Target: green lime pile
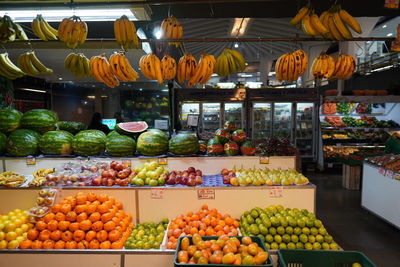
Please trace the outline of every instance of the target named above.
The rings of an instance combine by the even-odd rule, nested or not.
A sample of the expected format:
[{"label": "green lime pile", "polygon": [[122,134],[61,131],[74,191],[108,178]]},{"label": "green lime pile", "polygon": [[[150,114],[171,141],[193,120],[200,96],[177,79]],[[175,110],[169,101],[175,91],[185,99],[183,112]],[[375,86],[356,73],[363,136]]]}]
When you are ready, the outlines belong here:
[{"label": "green lime pile", "polygon": [[269,207],[264,209],[257,207],[245,212],[240,218],[241,225],[240,228],[242,235],[257,236],[263,240],[268,249],[289,249],[326,250],[338,250],[339,248],[327,231],[320,220],[317,219],[314,213],[308,212],[307,210],[291,209],[278,205]]},{"label": "green lime pile", "polygon": [[161,244],[163,240],[168,224],[168,219],[163,219],[160,223],[156,224],[151,222],[138,224],[132,227],[132,231],[124,246],[127,249],[160,249]]}]

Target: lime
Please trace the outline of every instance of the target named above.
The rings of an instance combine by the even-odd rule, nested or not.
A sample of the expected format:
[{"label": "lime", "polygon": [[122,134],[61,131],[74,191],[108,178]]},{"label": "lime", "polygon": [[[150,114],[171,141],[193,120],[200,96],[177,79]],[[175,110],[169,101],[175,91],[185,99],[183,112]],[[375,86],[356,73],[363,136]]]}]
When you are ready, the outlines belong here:
[{"label": "lime", "polygon": [[362,267],[362,265],[360,263],[356,262],[352,264],[352,267]]},{"label": "lime", "polygon": [[272,226],[276,227],[280,225],[280,221],[274,216],[270,218],[270,221]]},{"label": "lime", "polygon": [[253,217],[249,215],[247,216],[246,217],[247,221],[249,224],[253,224],[255,222]]},{"label": "lime", "polygon": [[314,222],[314,226],[317,228],[319,228],[323,227],[323,225],[321,221],[319,220],[315,220]]},{"label": "lime", "polygon": [[313,245],[312,244],[307,242],[307,243],[304,244],[305,249],[308,250],[312,250],[313,249]]},{"label": "lime", "polygon": [[315,238],[316,238],[316,242],[321,243],[325,242],[324,241],[324,237],[321,235],[316,235]]},{"label": "lime", "polygon": [[314,227],[311,227],[310,231],[311,235],[315,235],[314,236],[318,235],[318,229]]},{"label": "lime", "polygon": [[268,250],[272,249],[271,248],[269,243],[264,243],[264,244],[267,249]]},{"label": "lime", "polygon": [[260,218],[256,218],[255,221],[255,222],[257,225],[262,224],[262,220]]},{"label": "lime", "polygon": [[296,235],[291,235],[291,242],[295,243],[299,242],[299,237]]},{"label": "lime", "polygon": [[302,219],[298,219],[297,222],[298,227],[302,228],[306,226],[306,222]]},{"label": "lime", "polygon": [[272,243],[274,241],[274,237],[270,234],[269,234],[265,236],[265,239],[267,243]]},{"label": "lime", "polygon": [[261,234],[264,235],[268,234],[268,228],[263,225],[260,225],[259,228]]},{"label": "lime", "polygon": [[323,227],[322,227],[318,229],[319,234],[324,235],[322,236],[327,235],[327,232],[325,228]]},{"label": "lime", "polygon": [[317,242],[313,243],[313,249],[316,250],[320,250],[321,248],[321,244]]},{"label": "lime", "polygon": [[293,231],[293,232],[295,235],[299,235],[303,232],[301,232],[301,228],[299,227],[295,227]]},{"label": "lime", "polygon": [[287,245],[287,248],[290,249],[296,249],[296,247],[295,243],[291,242],[290,241]]},{"label": "lime", "polygon": [[311,235],[309,235],[308,238],[309,243],[313,244],[313,242],[314,244],[316,240],[315,236]]},{"label": "lime", "polygon": [[330,244],[334,241],[333,240],[332,236],[328,235],[325,235],[324,237],[324,241],[329,244]]},{"label": "lime", "polygon": [[299,242],[297,242],[296,245],[296,249],[304,249],[304,247],[303,243]]},{"label": "lime", "polygon": [[287,247],[285,243],[280,243],[279,245],[279,249],[287,249]]},{"label": "lime", "polygon": [[289,226],[285,228],[285,231],[286,233],[291,235],[293,232],[293,227]]},{"label": "lime", "polygon": [[280,247],[279,246],[276,242],[272,242],[274,243],[271,243],[270,247],[272,250],[276,250]]},{"label": "lime", "polygon": [[314,220],[308,219],[306,222],[306,226],[309,227],[309,228],[314,226]]},{"label": "lime", "polygon": [[328,243],[324,242],[322,244],[322,249],[325,250],[330,250],[330,247]]},{"label": "lime", "polygon": [[259,215],[257,210],[256,209],[252,209],[250,213],[250,215],[254,218],[258,218]]},{"label": "lime", "polygon": [[250,227],[250,231],[252,235],[258,235],[260,232],[258,226],[254,224],[253,223]]},{"label": "lime", "polygon": [[302,233],[306,235],[309,235],[310,233],[310,229],[308,227],[304,227],[303,229],[302,227]]},{"label": "lime", "polygon": [[262,221],[265,227],[266,225],[267,228],[271,227],[272,223],[271,225],[271,222],[269,218],[265,218],[265,220],[263,217]]},{"label": "lime", "polygon": [[281,226],[280,225],[277,229],[277,233],[281,235],[283,235],[285,232],[285,228]]},{"label": "lime", "polygon": [[274,241],[279,244],[282,243],[282,237],[279,235],[275,235],[274,237]]},{"label": "lime", "polygon": [[330,244],[330,249],[333,250],[339,250],[339,246],[335,243],[334,242]]},{"label": "lime", "polygon": [[307,235],[303,234],[302,233],[299,237],[300,242],[305,243],[309,242],[308,241],[308,239]]},{"label": "lime", "polygon": [[290,235],[286,234],[285,233],[282,237],[282,241],[287,244],[288,243],[292,240],[291,239]]},{"label": "lime", "polygon": [[274,235],[276,235],[277,231],[275,227],[270,227],[269,230],[269,234]]},{"label": "lime", "polygon": [[288,222],[287,222],[286,218],[282,217],[278,220],[280,220],[280,225],[284,227],[287,227],[288,226]]}]

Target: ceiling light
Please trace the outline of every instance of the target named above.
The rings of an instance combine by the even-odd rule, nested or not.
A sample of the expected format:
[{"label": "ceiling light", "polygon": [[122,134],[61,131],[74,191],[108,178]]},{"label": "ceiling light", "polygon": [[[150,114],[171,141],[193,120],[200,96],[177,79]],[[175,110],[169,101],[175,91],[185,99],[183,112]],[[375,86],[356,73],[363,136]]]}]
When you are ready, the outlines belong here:
[{"label": "ceiling light", "polygon": [[219,74],[214,73],[210,76],[215,77],[219,76],[217,75]]},{"label": "ceiling light", "polygon": [[142,87],[141,89],[140,87],[139,91],[143,91]]},{"label": "ceiling light", "polygon": [[162,36],[162,32],[160,28],[158,27],[156,27],[155,29],[154,27],[153,34],[156,38],[156,39],[160,39]]},{"label": "ceiling light", "polygon": [[46,93],[46,91],[44,90],[35,89],[25,88],[18,88],[21,90],[25,91],[29,91],[41,93]]},{"label": "ceiling light", "polygon": [[237,44],[236,42],[234,45],[235,48],[238,48],[239,46],[238,42]]},{"label": "ceiling light", "polygon": [[251,74],[242,74],[239,76],[244,77],[253,77],[253,75]]},{"label": "ceiling light", "polygon": [[393,36],[393,33],[388,33],[387,35],[388,37]]},{"label": "ceiling light", "polygon": [[109,96],[105,95],[101,95],[101,98],[107,98]]},{"label": "ceiling light", "polygon": [[245,65],[247,66],[248,64],[246,61]]},{"label": "ceiling light", "polygon": [[94,99],[97,97],[94,95],[88,95],[87,98],[90,99]]},{"label": "ceiling light", "polygon": [[386,28],[388,26],[386,24],[382,26],[382,28]]},{"label": "ceiling light", "polygon": [[231,36],[236,37],[244,35],[247,29],[249,22],[252,19],[250,18],[235,18],[233,24],[233,26],[231,32]]},{"label": "ceiling light", "polygon": [[131,20],[137,20],[130,9],[110,9],[106,8],[104,9],[51,9],[29,10],[24,9],[0,11],[0,16],[8,15],[16,22],[31,22],[35,18],[37,14],[41,14],[46,21],[50,21],[57,22],[64,18],[74,16],[72,15],[78,16],[84,21],[113,21],[119,18],[124,14]]},{"label": "ceiling light", "polygon": [[64,79],[60,77],[57,79],[61,80]]},{"label": "ceiling light", "polygon": [[166,89],[163,89],[162,92],[168,92],[170,90]]}]

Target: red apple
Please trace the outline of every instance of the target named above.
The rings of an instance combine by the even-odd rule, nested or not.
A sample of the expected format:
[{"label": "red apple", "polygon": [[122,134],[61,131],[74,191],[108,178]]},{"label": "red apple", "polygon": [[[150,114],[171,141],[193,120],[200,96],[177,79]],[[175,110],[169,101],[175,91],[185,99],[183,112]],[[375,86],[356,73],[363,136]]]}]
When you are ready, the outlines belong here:
[{"label": "red apple", "polygon": [[197,176],[193,173],[191,173],[188,178],[191,179],[195,179],[196,177]]},{"label": "red apple", "polygon": [[118,178],[123,179],[127,177],[128,177],[131,172],[132,171],[128,168],[123,170],[118,172],[117,175]]},{"label": "red apple", "polygon": [[111,176],[110,175],[109,171],[103,171],[101,175],[103,178],[107,178]]},{"label": "red apple", "polygon": [[196,179],[189,179],[187,185],[190,186],[195,186],[196,184]]},{"label": "red apple", "polygon": [[229,177],[236,177],[236,173],[232,171],[231,170],[228,174]]},{"label": "red apple", "polygon": [[201,185],[202,183],[202,177],[200,176],[196,176],[195,179],[196,185]]},{"label": "red apple", "polygon": [[166,184],[170,185],[174,185],[175,183],[175,178],[170,178],[172,177],[168,178],[166,181]]},{"label": "red apple", "polygon": [[186,170],[190,173],[194,173],[196,171],[194,167],[190,167]]},{"label": "red apple", "polygon": [[92,181],[92,185],[95,186],[100,186],[102,181],[102,179],[98,177],[94,178]]},{"label": "red apple", "polygon": [[230,184],[230,178],[232,177],[225,175],[223,178],[223,183],[226,184]]},{"label": "red apple", "polygon": [[102,185],[107,185],[107,180],[109,179],[105,178],[102,178],[101,186]]},{"label": "red apple", "polygon": [[195,174],[196,172],[196,176],[202,176],[202,171],[200,170],[196,170]]},{"label": "red apple", "polygon": [[98,171],[98,167],[96,166],[91,166],[90,169],[91,172],[97,172]]},{"label": "red apple", "polygon": [[127,167],[123,164],[118,164],[114,169],[117,171],[121,171]]},{"label": "red apple", "polygon": [[112,161],[110,165],[111,170],[112,169],[116,169],[116,167],[119,163],[116,161]]},{"label": "red apple", "polygon": [[189,173],[186,171],[184,171],[182,175],[182,177],[187,178],[189,177]]},{"label": "red apple", "polygon": [[182,178],[181,183],[183,185],[187,185],[189,180],[188,178]]},{"label": "red apple", "polygon": [[223,170],[222,168],[221,175],[228,175],[229,174],[229,170],[225,168]]},{"label": "red apple", "polygon": [[107,184],[105,185],[109,186],[113,186],[114,184],[114,179],[107,179]]}]

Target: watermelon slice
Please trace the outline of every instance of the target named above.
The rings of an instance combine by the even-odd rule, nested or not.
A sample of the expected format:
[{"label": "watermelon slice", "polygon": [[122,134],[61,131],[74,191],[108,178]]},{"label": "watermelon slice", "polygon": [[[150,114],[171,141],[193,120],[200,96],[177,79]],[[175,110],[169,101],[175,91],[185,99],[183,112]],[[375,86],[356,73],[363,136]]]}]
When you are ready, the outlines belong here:
[{"label": "watermelon slice", "polygon": [[148,127],[147,123],[144,121],[139,121],[135,122],[129,122],[119,123],[115,126],[115,130],[120,134],[129,136],[134,137],[136,137],[137,134],[145,131]]}]

